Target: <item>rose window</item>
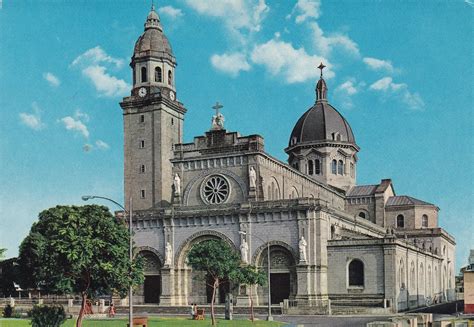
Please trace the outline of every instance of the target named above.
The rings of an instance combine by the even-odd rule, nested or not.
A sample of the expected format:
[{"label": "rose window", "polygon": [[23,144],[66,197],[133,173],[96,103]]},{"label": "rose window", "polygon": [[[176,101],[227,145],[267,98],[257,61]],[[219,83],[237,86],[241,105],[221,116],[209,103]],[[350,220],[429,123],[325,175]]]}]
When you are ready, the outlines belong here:
[{"label": "rose window", "polygon": [[202,189],[202,197],[205,202],[209,204],[219,204],[224,203],[227,199],[229,195],[230,191],[229,185],[227,181],[224,177],[217,175],[213,175],[208,178],[203,184]]}]

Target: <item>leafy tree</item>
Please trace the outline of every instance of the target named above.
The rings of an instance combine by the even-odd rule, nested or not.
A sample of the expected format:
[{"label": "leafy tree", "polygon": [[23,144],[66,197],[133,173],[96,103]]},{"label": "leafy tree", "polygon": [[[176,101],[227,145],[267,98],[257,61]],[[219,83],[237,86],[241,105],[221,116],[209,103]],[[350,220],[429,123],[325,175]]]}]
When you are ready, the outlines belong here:
[{"label": "leafy tree", "polygon": [[7,249],[5,248],[0,248],[0,261],[2,261],[4,259],[5,253]]},{"label": "leafy tree", "polygon": [[21,244],[19,258],[20,271],[24,275],[20,282],[23,287],[40,288],[51,293],[61,294],[80,293],[82,300],[82,304],[76,324],[77,327],[81,327],[88,296],[103,294],[117,293],[121,296],[125,296],[130,285],[136,285],[143,282],[143,260],[139,257],[130,263],[129,256],[129,235],[127,227],[113,216],[105,206],[88,205],[86,206],[58,206],[45,210],[39,214],[39,221],[33,224],[29,234]]},{"label": "leafy tree", "polygon": [[266,284],[267,278],[266,274],[262,270],[258,270],[255,266],[249,266],[244,266],[237,269],[231,274],[231,280],[240,284],[249,285],[249,291],[250,313],[251,313],[250,318],[253,323],[254,320],[254,312],[252,290],[252,285],[258,285],[262,286]]},{"label": "leafy tree", "polygon": [[0,262],[0,269],[1,273],[0,284],[0,294],[5,297],[15,294],[16,290],[13,284],[19,282],[18,278],[19,270],[18,272],[17,258],[9,258]]},{"label": "leafy tree", "polygon": [[210,277],[212,289],[211,312],[212,325],[215,325],[214,303],[215,301],[216,291],[220,283],[231,276],[239,266],[240,262],[240,258],[237,252],[232,249],[228,244],[221,240],[207,240],[194,245],[189,252],[187,258],[188,263],[193,269],[204,272]]}]

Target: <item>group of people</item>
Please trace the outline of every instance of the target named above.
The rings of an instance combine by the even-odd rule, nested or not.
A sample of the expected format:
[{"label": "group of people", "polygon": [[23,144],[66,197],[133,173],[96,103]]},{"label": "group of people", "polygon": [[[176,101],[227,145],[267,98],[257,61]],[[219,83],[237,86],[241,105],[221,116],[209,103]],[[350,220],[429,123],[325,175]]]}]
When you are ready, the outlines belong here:
[{"label": "group of people", "polygon": [[191,303],[191,318],[194,320],[198,320],[198,308],[196,303]]}]

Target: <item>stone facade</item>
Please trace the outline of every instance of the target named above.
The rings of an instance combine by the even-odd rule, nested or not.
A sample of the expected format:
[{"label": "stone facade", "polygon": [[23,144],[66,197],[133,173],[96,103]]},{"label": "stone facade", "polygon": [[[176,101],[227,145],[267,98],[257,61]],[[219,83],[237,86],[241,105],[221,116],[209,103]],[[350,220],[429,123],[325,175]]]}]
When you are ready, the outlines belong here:
[{"label": "stone facade", "polygon": [[[159,63],[166,63],[166,68],[174,74],[176,63],[156,13],[152,10],[147,19],[145,31],[137,43],[131,65],[135,73],[133,92],[121,102],[124,116],[125,199],[133,198],[133,223],[136,252],[144,255],[147,260],[145,285],[135,294],[135,302],[182,306],[193,302],[204,304],[209,302],[209,291],[202,273],[191,270],[186,264],[186,256],[192,245],[209,239],[222,239],[238,252],[242,242],[248,243],[248,263],[266,270],[268,266],[266,250],[270,244],[271,300],[275,305],[281,302],[315,313],[330,313],[332,307],[355,303],[362,306],[378,306],[394,312],[425,305],[426,301],[444,301],[454,299],[454,238],[438,226],[438,209],[435,205],[406,196],[397,196],[391,180],[385,179],[374,185],[356,185],[357,144],[348,123],[327,101],[325,83],[322,77],[318,83],[316,104],[303,115],[325,131],[321,134],[296,123],[287,150],[289,164],[280,161],[265,152],[263,137],[256,135],[242,136],[238,133],[225,131],[222,114],[216,112],[211,129],[189,143],[182,143],[183,125],[186,109],[175,97],[176,83],[144,81],[138,72],[144,66],[149,77]],[[238,305],[246,305],[248,288],[222,284],[217,301],[222,302],[226,292],[232,289]],[[256,305],[267,305],[267,286],[255,288],[254,297]],[[142,41],[146,37],[159,38],[143,50]],[[306,242],[302,251],[299,244],[303,237]]]}]

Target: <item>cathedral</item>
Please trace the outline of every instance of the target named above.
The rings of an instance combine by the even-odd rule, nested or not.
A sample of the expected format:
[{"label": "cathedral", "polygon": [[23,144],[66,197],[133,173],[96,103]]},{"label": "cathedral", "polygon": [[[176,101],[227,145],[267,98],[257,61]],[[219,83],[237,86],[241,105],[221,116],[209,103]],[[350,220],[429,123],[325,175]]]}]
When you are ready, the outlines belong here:
[{"label": "cathedral", "polygon": [[[287,162],[280,161],[265,151],[264,140],[259,134],[243,135],[225,129],[224,117],[217,102],[210,128],[190,143],[183,143],[184,121],[187,110],[179,100],[175,71],[177,62],[156,11],[152,8],[146,19],[143,33],[136,42],[130,64],[133,71],[133,88],[120,104],[123,112],[124,140],[124,189],[126,202],[133,198],[133,226],[136,251],[146,258],[145,282],[134,294],[134,304],[166,306],[186,306],[190,303],[207,304],[211,298],[210,289],[201,273],[192,270],[186,263],[187,253],[194,244],[211,239],[223,240],[241,254],[242,264],[251,264],[265,270],[270,266],[270,284],[253,288],[254,303],[259,306],[271,304],[288,312],[302,312],[320,314],[338,313],[357,306],[370,312],[398,312],[432,303],[454,300],[455,239],[438,225],[438,206],[406,195],[397,195],[392,181],[386,178],[372,185],[357,185],[358,146],[349,122],[330,104],[328,90],[323,74],[324,65],[320,64],[321,76],[316,85],[315,99],[308,99],[309,109],[301,108],[301,117],[296,121],[285,150],[288,156]],[[249,289],[242,285],[232,285],[228,282],[220,285],[216,302],[223,303],[226,293],[233,292],[235,306],[247,306]]]}]

